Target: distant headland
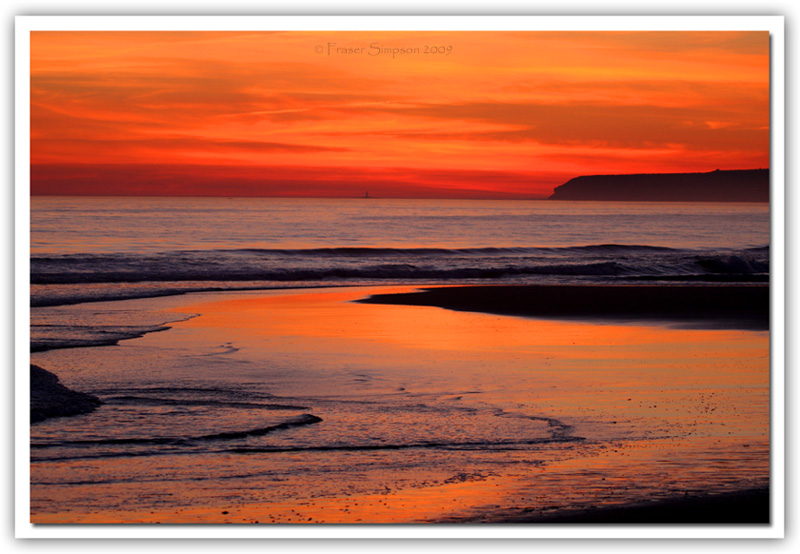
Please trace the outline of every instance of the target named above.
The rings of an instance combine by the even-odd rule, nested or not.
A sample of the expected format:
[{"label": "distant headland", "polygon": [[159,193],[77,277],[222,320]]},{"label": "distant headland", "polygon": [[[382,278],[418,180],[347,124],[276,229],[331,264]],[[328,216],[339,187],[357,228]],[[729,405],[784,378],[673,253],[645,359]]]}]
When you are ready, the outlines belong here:
[{"label": "distant headland", "polygon": [[769,169],[753,169],[749,170],[717,170],[705,173],[637,174],[621,175],[597,175],[576,177],[564,184],[555,188],[549,200],[634,201],[769,202],[770,188]]}]

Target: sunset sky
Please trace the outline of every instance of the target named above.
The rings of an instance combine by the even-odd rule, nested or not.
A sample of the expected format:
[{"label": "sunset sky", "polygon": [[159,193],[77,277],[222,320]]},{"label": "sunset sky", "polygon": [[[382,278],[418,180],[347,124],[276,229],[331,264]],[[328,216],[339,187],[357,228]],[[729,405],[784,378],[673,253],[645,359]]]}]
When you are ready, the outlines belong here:
[{"label": "sunset sky", "polygon": [[[376,197],[544,198],[571,177],[587,174],[682,172],[769,167],[769,33],[761,32],[45,32],[31,32],[31,191],[38,194],[354,197],[368,191]],[[444,53],[425,53],[428,46]]]}]

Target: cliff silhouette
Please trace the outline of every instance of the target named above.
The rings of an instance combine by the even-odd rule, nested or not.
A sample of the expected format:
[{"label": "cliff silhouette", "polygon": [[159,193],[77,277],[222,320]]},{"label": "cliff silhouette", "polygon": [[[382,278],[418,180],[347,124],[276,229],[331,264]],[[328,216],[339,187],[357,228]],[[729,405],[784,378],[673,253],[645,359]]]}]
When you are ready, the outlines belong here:
[{"label": "cliff silhouette", "polygon": [[581,176],[555,188],[549,200],[639,201],[769,202],[769,169],[754,169],[750,170],[717,170],[705,173],[605,175]]}]

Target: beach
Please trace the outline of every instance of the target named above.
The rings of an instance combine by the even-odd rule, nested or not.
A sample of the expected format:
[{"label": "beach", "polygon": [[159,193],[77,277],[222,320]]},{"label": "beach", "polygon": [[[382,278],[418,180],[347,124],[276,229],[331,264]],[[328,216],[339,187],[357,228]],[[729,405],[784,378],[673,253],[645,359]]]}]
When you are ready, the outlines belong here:
[{"label": "beach", "polygon": [[[32,521],[38,523],[224,523],[613,522],[678,521],[717,505],[702,521],[730,517],[730,522],[764,523],[765,490],[769,485],[769,334],[754,323],[764,318],[764,287],[716,287],[709,308],[696,305],[701,288],[631,287],[623,291],[601,287],[449,287],[426,291],[407,286],[209,293],[62,307],[75,313],[159,308],[176,314],[170,329],[104,347],[53,350],[32,354],[34,362],[55,372],[68,387],[98,396],[104,403],[92,414],[37,424],[32,443]],[[608,305],[625,307],[625,295],[675,304],[684,291],[683,306],[667,319],[621,309],[609,315]],[[588,296],[594,309],[576,314],[565,299]],[[531,307],[536,297],[547,297],[546,318]],[[114,440],[97,440],[97,428],[113,429]],[[745,509],[717,510],[724,498]],[[712,324],[720,306],[728,306],[717,326]],[[648,520],[638,506],[653,503]],[[732,306],[743,305],[739,326]]]}]

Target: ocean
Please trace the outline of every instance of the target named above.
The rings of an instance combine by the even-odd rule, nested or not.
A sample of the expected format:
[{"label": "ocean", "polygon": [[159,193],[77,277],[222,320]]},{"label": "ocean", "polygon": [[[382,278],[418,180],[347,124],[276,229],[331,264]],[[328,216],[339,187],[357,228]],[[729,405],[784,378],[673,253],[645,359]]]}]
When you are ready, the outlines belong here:
[{"label": "ocean", "polygon": [[518,201],[237,198],[32,197],[31,217],[31,305],[36,307],[204,290],[437,282],[460,283],[629,283],[645,281],[672,282],[767,282],[769,270],[769,210],[767,204],[642,203]]},{"label": "ocean", "polygon": [[[753,204],[356,199],[35,197],[31,198],[31,361],[57,373],[65,384],[100,397],[105,402],[94,414],[49,420],[31,427],[32,518],[51,522],[106,521],[103,514],[128,513],[131,521],[151,521],[140,514],[151,512],[165,521],[223,521],[239,507],[270,504],[273,521],[471,521],[490,513],[499,519],[524,502],[559,509],[701,490],[723,490],[768,482],[768,332],[635,328],[531,320],[407,306],[370,306],[351,302],[374,292],[430,285],[487,284],[623,284],[724,286],[769,283],[769,205]],[[540,476],[541,489],[531,489],[530,478],[547,468],[572,468],[576,460],[607,460],[626,448],[648,453],[614,462],[627,470],[624,493],[620,473],[562,471],[563,482]],[[426,491],[439,500],[459,486],[458,502],[446,516],[428,500],[413,508],[396,503],[382,516],[382,502]],[[712,379],[673,369],[684,364],[696,368],[732,364]],[[469,484],[491,485],[508,496],[496,498],[464,489]],[[527,492],[508,504],[509,483],[528,478]],[[348,498],[370,508],[356,517],[354,504]],[[668,470],[653,461],[672,457]]]}]

